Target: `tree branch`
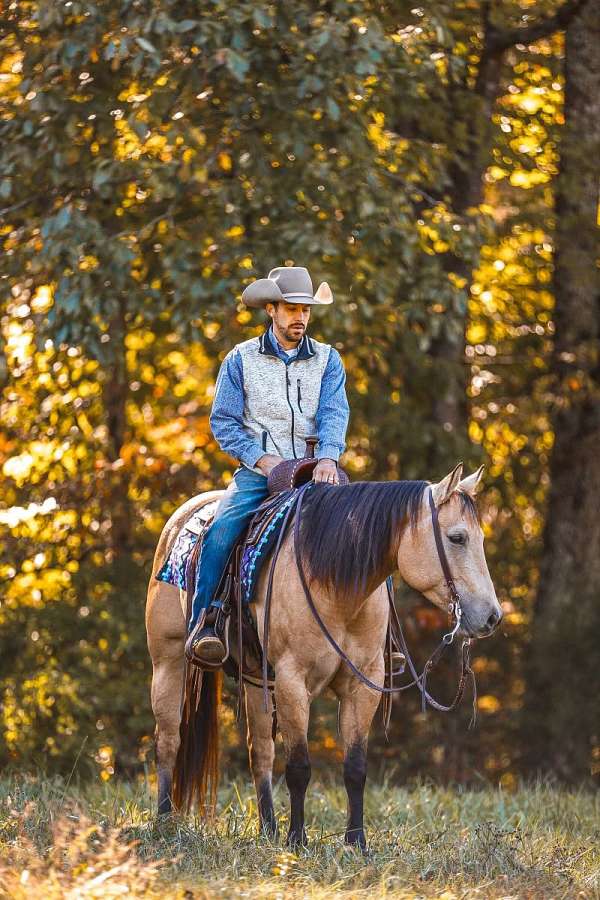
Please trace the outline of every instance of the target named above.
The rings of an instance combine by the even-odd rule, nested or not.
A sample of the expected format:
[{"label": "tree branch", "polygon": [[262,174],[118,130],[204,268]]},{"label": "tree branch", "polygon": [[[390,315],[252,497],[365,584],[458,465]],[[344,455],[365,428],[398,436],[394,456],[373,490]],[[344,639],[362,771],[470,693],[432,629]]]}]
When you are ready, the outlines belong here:
[{"label": "tree branch", "polygon": [[584,6],[590,0],[566,0],[553,15],[527,26],[504,29],[496,28],[490,20],[488,2],[484,6],[484,17],[488,29],[487,40],[487,51],[491,56],[496,56],[518,43],[529,44],[565,28],[571,20]]},{"label": "tree branch", "polygon": [[31,196],[23,200],[5,208],[0,210],[0,218],[4,217],[7,214],[22,208],[32,202],[40,198],[41,197],[48,196],[47,192],[43,192]]}]

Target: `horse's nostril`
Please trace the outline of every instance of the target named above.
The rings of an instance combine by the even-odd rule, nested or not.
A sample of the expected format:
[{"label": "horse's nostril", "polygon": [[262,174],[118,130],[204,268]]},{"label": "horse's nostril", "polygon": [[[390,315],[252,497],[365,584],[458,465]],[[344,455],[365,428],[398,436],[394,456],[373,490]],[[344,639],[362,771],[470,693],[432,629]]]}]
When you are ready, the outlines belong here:
[{"label": "horse's nostril", "polygon": [[490,615],[486,623],[489,632],[493,631],[493,630],[498,624],[502,617],[502,612],[495,610]]}]

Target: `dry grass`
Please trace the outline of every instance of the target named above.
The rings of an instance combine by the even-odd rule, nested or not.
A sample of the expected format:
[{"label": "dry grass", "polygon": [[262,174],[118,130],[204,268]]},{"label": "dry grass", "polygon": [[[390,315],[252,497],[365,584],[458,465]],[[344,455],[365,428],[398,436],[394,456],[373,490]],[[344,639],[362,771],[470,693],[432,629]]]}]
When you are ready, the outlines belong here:
[{"label": "dry grass", "polygon": [[[43,898],[181,897],[310,898],[445,898],[600,898],[600,801],[596,794],[559,790],[545,784],[508,793],[486,789],[478,791],[450,790],[420,784],[408,789],[371,785],[366,804],[370,852],[367,858],[343,846],[345,798],[340,786],[313,783],[309,789],[308,816],[310,848],[298,854],[289,853],[282,843],[257,838],[254,797],[248,784],[237,784],[221,792],[219,816],[212,824],[177,818],[157,824],[152,803],[146,784],[115,783],[66,788],[60,780],[13,778],[0,781],[0,896],[24,900],[34,895]],[[286,831],[287,801],[284,786],[279,786],[276,797],[282,833]]]}]

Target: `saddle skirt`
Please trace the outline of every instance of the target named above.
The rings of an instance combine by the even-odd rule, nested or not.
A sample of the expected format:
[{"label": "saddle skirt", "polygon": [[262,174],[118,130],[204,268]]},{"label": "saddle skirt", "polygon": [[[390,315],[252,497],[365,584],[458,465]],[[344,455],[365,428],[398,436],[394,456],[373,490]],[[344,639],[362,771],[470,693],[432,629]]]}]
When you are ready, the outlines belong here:
[{"label": "saddle skirt", "polygon": [[160,570],[156,575],[156,579],[172,585],[185,591],[187,583],[187,566],[191,552],[213,519],[219,500],[217,499],[207,504],[193,514],[182,527],[175,540],[171,549]]},{"label": "saddle skirt", "polygon": [[[232,547],[227,564],[221,575],[215,598],[220,608],[218,615],[222,617],[227,654],[223,667],[225,672],[241,683],[240,672],[244,680],[260,686],[263,666],[262,651],[255,623],[247,605],[252,601],[257,581],[263,565],[279,536],[286,514],[296,495],[297,490],[290,490],[267,498],[256,512],[249,526]],[[192,603],[203,536],[213,520],[218,500],[194,514],[181,529],[168,556],[155,578],[178,587],[186,596],[188,643],[192,638],[192,629],[201,628],[204,620],[204,613],[197,623],[191,624]],[[186,653],[187,664],[196,667],[199,663]],[[274,673],[268,666],[269,686],[273,684]],[[229,631],[238,637],[230,644]]]},{"label": "saddle skirt", "polygon": [[[239,577],[243,603],[247,604],[252,601],[256,585],[265,560],[276,542],[288,508],[293,503],[296,493],[295,488],[268,497],[257,510],[249,526],[232,549],[227,568],[231,567],[231,561],[237,557],[235,550],[242,543],[240,571],[235,573],[235,577]],[[168,583],[185,591],[190,581],[189,563],[198,555],[192,552],[212,522],[219,501],[215,500],[198,510],[182,527],[171,549],[155,579]]]}]

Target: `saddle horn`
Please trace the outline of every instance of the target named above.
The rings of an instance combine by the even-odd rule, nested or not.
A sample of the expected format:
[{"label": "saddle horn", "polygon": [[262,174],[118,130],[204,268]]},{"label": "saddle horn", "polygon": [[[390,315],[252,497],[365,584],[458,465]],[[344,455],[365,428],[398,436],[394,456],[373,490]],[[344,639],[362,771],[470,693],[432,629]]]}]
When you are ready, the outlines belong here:
[{"label": "saddle horn", "polygon": [[305,458],[313,459],[315,456],[315,449],[320,439],[316,436],[310,436],[305,439],[306,448],[305,451]]}]

